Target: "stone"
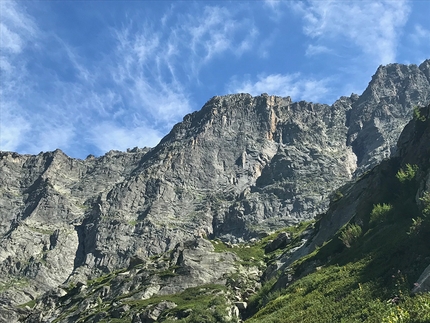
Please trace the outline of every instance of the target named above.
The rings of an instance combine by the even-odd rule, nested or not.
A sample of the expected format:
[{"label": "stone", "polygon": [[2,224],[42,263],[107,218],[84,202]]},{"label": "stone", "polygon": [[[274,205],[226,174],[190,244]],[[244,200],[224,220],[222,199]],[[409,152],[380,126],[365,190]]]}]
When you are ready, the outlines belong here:
[{"label": "stone", "polygon": [[412,293],[420,293],[429,292],[430,290],[430,264],[423,272],[418,279],[416,283],[414,283],[414,286],[412,290]]},{"label": "stone", "polygon": [[[236,258],[233,253],[214,253],[212,244],[203,237],[218,238],[236,250],[241,243],[265,236],[280,228],[296,224],[329,211],[321,220],[321,228],[314,238],[311,233],[302,240],[312,239],[311,243],[275,265],[275,270],[326,241],[353,215],[360,199],[370,198],[365,191],[376,179],[363,178],[347,195],[336,210],[329,210],[331,193],[377,165],[393,153],[410,162],[426,156],[416,152],[429,145],[424,140],[414,143],[415,125],[410,123],[413,106],[430,101],[430,59],[418,65],[391,64],[379,67],[363,94],[341,97],[331,105],[305,102],[293,102],[290,97],[240,94],[213,97],[200,110],[185,116],[157,146],[152,148],[135,148],[125,152],[111,151],[100,157],[90,156],[84,160],[70,158],[60,150],[32,155],[22,155],[12,152],[0,152],[0,233],[2,240],[0,251],[0,283],[19,282],[0,292],[0,318],[12,323],[17,321],[16,306],[41,297],[60,286],[68,287],[81,281],[82,285],[76,292],[86,296],[91,287],[85,282],[127,267],[131,276],[115,278],[106,297],[125,295],[139,286],[147,286],[135,296],[146,298],[156,294],[171,294],[199,284],[225,282],[227,275],[234,271]],[[53,321],[59,314],[55,306],[42,315],[41,321]],[[173,251],[157,264],[151,257]],[[271,248],[281,240],[281,245],[289,239],[277,236]],[[154,274],[156,270],[167,273],[164,277]],[[397,141],[405,125],[402,137]]]},{"label": "stone", "polygon": [[286,232],[281,232],[273,241],[267,244],[265,248],[265,252],[266,254],[274,251],[281,248],[285,248],[291,241],[290,235]]},{"label": "stone", "polygon": [[174,308],[177,306],[175,303],[167,301],[163,301],[147,310],[143,313],[140,314],[139,317],[141,323],[149,323],[156,322],[158,318],[161,314],[163,311]]},{"label": "stone", "polygon": [[246,309],[247,307],[247,302],[235,302],[235,306],[241,311]]},{"label": "stone", "polygon": [[111,312],[111,317],[114,318],[121,318],[123,314],[129,311],[130,307],[127,305],[122,305],[118,307],[113,309]]}]

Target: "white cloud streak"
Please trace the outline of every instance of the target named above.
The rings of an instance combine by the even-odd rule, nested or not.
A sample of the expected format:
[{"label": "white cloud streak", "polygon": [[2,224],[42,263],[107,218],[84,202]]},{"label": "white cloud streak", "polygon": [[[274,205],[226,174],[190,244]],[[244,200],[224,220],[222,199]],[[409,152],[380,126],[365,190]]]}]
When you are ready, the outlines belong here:
[{"label": "white cloud streak", "polygon": [[251,50],[255,44],[258,35],[258,31],[251,20],[247,16],[242,14],[238,19],[236,11],[221,7],[208,7],[204,8],[203,13],[199,16],[189,14],[181,17],[180,21],[181,25],[173,29],[172,36],[168,39],[172,47],[178,47],[184,50],[189,50],[189,59],[187,64],[191,69],[191,77],[198,77],[199,70],[215,58],[225,54],[232,54],[238,57]]},{"label": "white cloud streak", "polygon": [[[101,153],[111,149],[124,150],[132,146],[154,146],[175,122],[180,121],[185,114],[195,109],[190,102],[189,83],[198,82],[199,71],[214,58],[227,54],[239,57],[254,46],[254,41],[258,33],[249,18],[242,18],[224,8],[205,6],[203,11],[179,15],[173,13],[175,7],[161,19],[161,28],[139,17],[129,19],[125,26],[110,29],[112,49],[104,53],[103,58],[93,62],[80,54],[79,50],[51,31],[41,30],[34,18],[27,14],[21,2],[6,1],[1,3],[1,28],[2,35],[0,65],[2,72],[0,149],[32,153],[60,148],[83,157],[90,152],[86,151],[88,143],[96,146]],[[55,70],[46,66],[33,56],[30,47],[37,40],[37,53],[73,71],[73,78],[66,80]],[[28,71],[27,67],[30,62],[41,74],[36,76]]]},{"label": "white cloud streak", "polygon": [[114,150],[124,150],[124,147],[131,148],[136,147],[155,146],[159,141],[162,134],[156,130],[149,126],[143,125],[136,127],[122,127],[112,122],[107,121],[97,124],[90,130],[91,136],[89,140],[103,151]]},{"label": "white cloud streak", "polygon": [[237,78],[232,80],[229,86],[229,91],[233,93],[248,93],[254,96],[259,95],[262,93],[267,93],[271,95],[286,96],[290,96],[294,100],[303,100],[317,102],[324,97],[329,92],[328,83],[328,79],[317,80],[310,78],[303,77],[299,72],[294,74],[288,74],[284,75],[280,74],[273,74],[265,76],[259,75],[257,81],[251,81],[249,78],[243,81],[238,81]]},{"label": "white cloud streak", "polygon": [[430,43],[430,29],[427,29],[422,26],[423,25],[417,24],[414,26],[414,30],[412,34],[412,38],[415,43],[419,45],[423,42],[428,46]]},{"label": "white cloud streak", "polygon": [[2,54],[6,52],[15,53],[20,53],[27,42],[35,38],[38,32],[36,27],[32,19],[25,11],[18,7],[16,3],[12,1],[2,1],[0,4],[0,13],[1,21],[0,26],[1,38],[0,47]]},{"label": "white cloud streak", "polygon": [[34,23],[24,10],[21,10],[16,3],[8,1],[1,1],[0,6],[0,71],[1,75],[0,98],[0,149],[7,150],[13,150],[19,146],[31,128],[31,123],[24,117],[28,114],[23,109],[19,101],[19,96],[30,86],[26,81],[28,75],[25,65],[26,61],[21,54],[23,50],[33,42],[37,40],[38,31]]},{"label": "white cloud streak", "polygon": [[[337,42],[350,42],[359,47],[364,54],[372,59],[379,64],[385,64],[394,62],[396,57],[396,51],[397,43],[401,29],[406,23],[410,10],[407,0],[390,1],[390,0],[373,2],[365,1],[333,1],[335,0],[324,1],[312,0],[303,2],[294,2],[290,3],[293,9],[301,15],[302,15],[305,23],[304,28],[304,33],[315,40],[319,46],[324,46],[324,43]],[[311,47],[307,50],[312,52]]]},{"label": "white cloud streak", "polygon": [[328,47],[319,45],[314,45],[310,44],[307,48],[305,54],[307,56],[312,56],[324,53],[330,53],[331,51]]}]

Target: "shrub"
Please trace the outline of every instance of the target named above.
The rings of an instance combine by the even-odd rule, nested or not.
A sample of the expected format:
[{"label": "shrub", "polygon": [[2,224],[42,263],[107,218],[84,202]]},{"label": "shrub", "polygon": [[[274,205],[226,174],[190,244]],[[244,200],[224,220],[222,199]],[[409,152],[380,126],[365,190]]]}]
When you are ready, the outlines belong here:
[{"label": "shrub", "polygon": [[387,204],[383,203],[384,204],[375,204],[373,208],[370,215],[370,223],[374,223],[374,224],[382,222],[385,220],[387,215],[392,209],[393,208],[391,204]]},{"label": "shrub", "polygon": [[334,203],[338,201],[343,198],[343,195],[341,191],[337,190],[335,192],[334,191],[330,197],[330,202],[333,203]]},{"label": "shrub", "polygon": [[353,243],[360,237],[362,233],[362,229],[359,225],[355,224],[350,224],[342,230],[339,237],[340,239],[347,248],[350,248]]},{"label": "shrub", "polygon": [[416,105],[413,109],[413,115],[414,119],[422,122],[426,121],[426,117],[421,114],[419,106],[418,108]]},{"label": "shrub", "polygon": [[424,195],[420,200],[422,202],[423,206],[422,214],[425,218],[426,217],[430,215],[430,192],[425,192]]},{"label": "shrub", "polygon": [[408,311],[401,308],[402,307],[396,306],[392,306],[387,316],[382,319],[382,323],[397,323],[410,322],[410,315]]},{"label": "shrub", "polygon": [[413,180],[415,177],[418,170],[419,169],[417,165],[414,165],[406,164],[406,169],[401,169],[397,172],[396,177],[401,183],[409,182]]}]

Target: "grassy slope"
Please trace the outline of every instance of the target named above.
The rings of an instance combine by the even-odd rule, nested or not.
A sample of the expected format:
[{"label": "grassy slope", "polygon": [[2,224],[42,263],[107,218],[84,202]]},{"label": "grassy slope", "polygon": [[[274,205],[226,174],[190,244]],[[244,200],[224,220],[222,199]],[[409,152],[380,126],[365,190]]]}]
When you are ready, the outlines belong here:
[{"label": "grassy slope", "polygon": [[[349,249],[340,239],[341,231],[326,244],[307,257],[292,265],[297,276],[311,266],[315,270],[277,293],[279,296],[262,308],[246,322],[313,322],[430,322],[430,293],[413,296],[409,293],[421,273],[430,262],[430,219],[424,217],[415,202],[415,196],[418,186],[417,182],[412,178],[396,185],[391,185],[381,197],[380,203],[392,204],[392,209],[379,207],[380,215],[371,212],[350,221],[360,225],[363,233],[356,239],[352,239]],[[413,226],[413,220],[422,217],[424,221],[419,227]],[[387,178],[387,182],[392,182],[392,178]]]}]

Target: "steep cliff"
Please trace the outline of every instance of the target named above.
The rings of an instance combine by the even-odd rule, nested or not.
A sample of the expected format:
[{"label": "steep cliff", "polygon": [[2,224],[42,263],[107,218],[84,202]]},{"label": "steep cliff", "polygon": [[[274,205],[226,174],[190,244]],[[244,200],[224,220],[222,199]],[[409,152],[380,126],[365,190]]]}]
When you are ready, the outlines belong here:
[{"label": "steep cliff", "polygon": [[[238,243],[262,237],[280,228],[297,224],[327,211],[332,192],[396,152],[396,142],[403,128],[412,117],[413,107],[430,101],[430,59],[418,66],[393,64],[380,67],[361,96],[342,97],[331,106],[304,102],[293,103],[291,99],[265,95],[254,97],[244,93],[211,98],[201,110],[188,115],[155,148],[135,149],[124,152],[112,151],[99,158],[90,156],[84,160],[70,158],[58,150],[33,156],[7,152],[0,153],[1,172],[0,177],[0,232],[1,236],[0,261],[0,297],[5,306],[0,312],[17,317],[5,308],[25,303],[54,288],[78,283],[130,267],[133,259],[145,259],[178,249],[184,241],[198,241],[199,237],[218,238],[225,242]],[[225,256],[226,265],[216,273],[212,271],[201,280],[196,279],[208,264],[189,273],[190,281],[168,282],[179,285],[171,293],[201,284],[219,282],[225,274],[232,273],[232,261]],[[178,258],[172,258],[171,263],[159,264],[165,270],[180,265]],[[158,286],[147,297],[162,290],[156,278],[150,286]]]},{"label": "steep cliff", "polygon": [[430,233],[430,105],[416,110],[414,119],[405,127],[398,141],[397,152],[392,158],[385,160],[351,184],[339,189],[339,198],[331,203],[329,210],[316,222],[313,236],[299,248],[294,250],[285,249],[265,272],[272,278],[266,281],[264,292],[259,293],[251,303],[248,314],[249,322],[423,322],[430,322],[430,247],[428,243]]}]

